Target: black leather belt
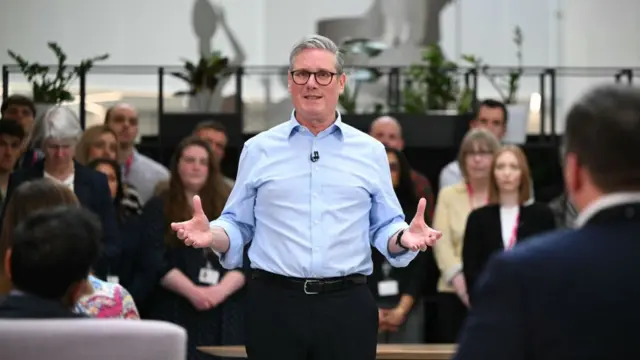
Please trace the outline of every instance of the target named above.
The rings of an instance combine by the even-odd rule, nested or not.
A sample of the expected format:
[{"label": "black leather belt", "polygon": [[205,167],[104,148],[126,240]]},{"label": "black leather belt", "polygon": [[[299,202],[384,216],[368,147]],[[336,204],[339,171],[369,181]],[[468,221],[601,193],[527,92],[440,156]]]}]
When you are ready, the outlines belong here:
[{"label": "black leather belt", "polygon": [[252,272],[252,279],[256,279],[274,284],[290,290],[299,291],[309,295],[319,294],[344,290],[368,283],[365,275],[358,274],[350,275],[343,277],[316,279],[309,279],[288,277],[260,270],[254,269]]}]

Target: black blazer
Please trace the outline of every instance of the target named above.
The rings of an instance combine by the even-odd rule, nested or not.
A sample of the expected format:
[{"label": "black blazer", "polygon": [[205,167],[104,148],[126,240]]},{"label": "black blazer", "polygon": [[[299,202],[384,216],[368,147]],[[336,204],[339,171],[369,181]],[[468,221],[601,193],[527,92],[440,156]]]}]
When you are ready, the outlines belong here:
[{"label": "black blazer", "polygon": [[44,319],[67,318],[85,318],[85,316],[73,313],[70,309],[65,308],[62,304],[51,300],[47,300],[29,295],[10,295],[0,302],[0,318],[9,319]]},{"label": "black blazer", "polygon": [[580,229],[567,229],[540,236],[510,251],[502,253],[491,259],[478,283],[475,301],[460,338],[455,360],[487,359],[498,360],[561,360],[640,359],[640,308],[637,303],[640,298],[640,269],[638,262],[640,251],[640,202],[619,205],[600,210]]},{"label": "black blazer", "polygon": [[[500,205],[488,205],[472,211],[468,217],[463,243],[462,260],[463,270],[469,295],[472,301],[474,287],[477,280],[491,256],[505,250],[502,233],[500,214]],[[555,222],[552,211],[545,205],[537,202],[527,206],[520,206],[519,220],[517,232],[517,244],[524,242],[531,236],[555,229]]]},{"label": "black blazer", "polygon": [[[90,210],[100,218],[103,232],[102,251],[100,258],[94,269],[95,275],[104,280],[109,273],[115,273],[119,270],[118,263],[120,252],[120,240],[114,206],[111,198],[106,175],[75,162],[74,187],[75,194],[82,206]],[[14,190],[23,183],[44,177],[44,160],[40,160],[31,167],[15,171],[10,175],[4,204],[6,205]]]}]

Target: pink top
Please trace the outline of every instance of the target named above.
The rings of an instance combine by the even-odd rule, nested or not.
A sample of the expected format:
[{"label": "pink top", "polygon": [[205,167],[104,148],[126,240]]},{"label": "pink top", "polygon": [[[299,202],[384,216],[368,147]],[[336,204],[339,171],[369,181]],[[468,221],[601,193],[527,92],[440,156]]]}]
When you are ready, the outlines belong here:
[{"label": "pink top", "polygon": [[76,304],[73,312],[84,314],[91,317],[98,318],[140,319],[140,317],[133,299],[127,290],[119,284],[115,284],[103,281],[90,275],[89,280],[94,290],[93,294],[81,298]]}]

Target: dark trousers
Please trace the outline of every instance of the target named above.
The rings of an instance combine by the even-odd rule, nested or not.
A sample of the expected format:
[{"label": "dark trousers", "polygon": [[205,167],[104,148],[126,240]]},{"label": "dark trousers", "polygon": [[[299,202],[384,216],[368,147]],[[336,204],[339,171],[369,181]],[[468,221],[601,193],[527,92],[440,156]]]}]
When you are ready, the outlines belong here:
[{"label": "dark trousers", "polygon": [[449,344],[453,343],[457,343],[457,339],[467,315],[467,308],[455,293],[449,293],[441,292],[437,294],[438,310],[437,316],[438,320],[438,331],[440,343],[445,343]]},{"label": "dark trousers", "polygon": [[284,288],[261,279],[250,279],[247,286],[246,337],[246,347],[249,360],[375,360],[376,354],[378,323],[378,310],[375,301],[366,284],[356,286],[346,290],[313,295],[308,295],[303,292]]}]

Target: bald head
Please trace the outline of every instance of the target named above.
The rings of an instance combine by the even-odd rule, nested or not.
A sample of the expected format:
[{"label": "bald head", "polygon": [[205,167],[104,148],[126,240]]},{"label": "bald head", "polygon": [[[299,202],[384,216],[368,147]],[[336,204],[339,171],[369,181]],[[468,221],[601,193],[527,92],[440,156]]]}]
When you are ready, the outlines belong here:
[{"label": "bald head", "polygon": [[401,126],[395,118],[388,116],[383,116],[374,120],[371,124],[369,134],[381,142],[387,147],[402,151],[404,146]]}]

